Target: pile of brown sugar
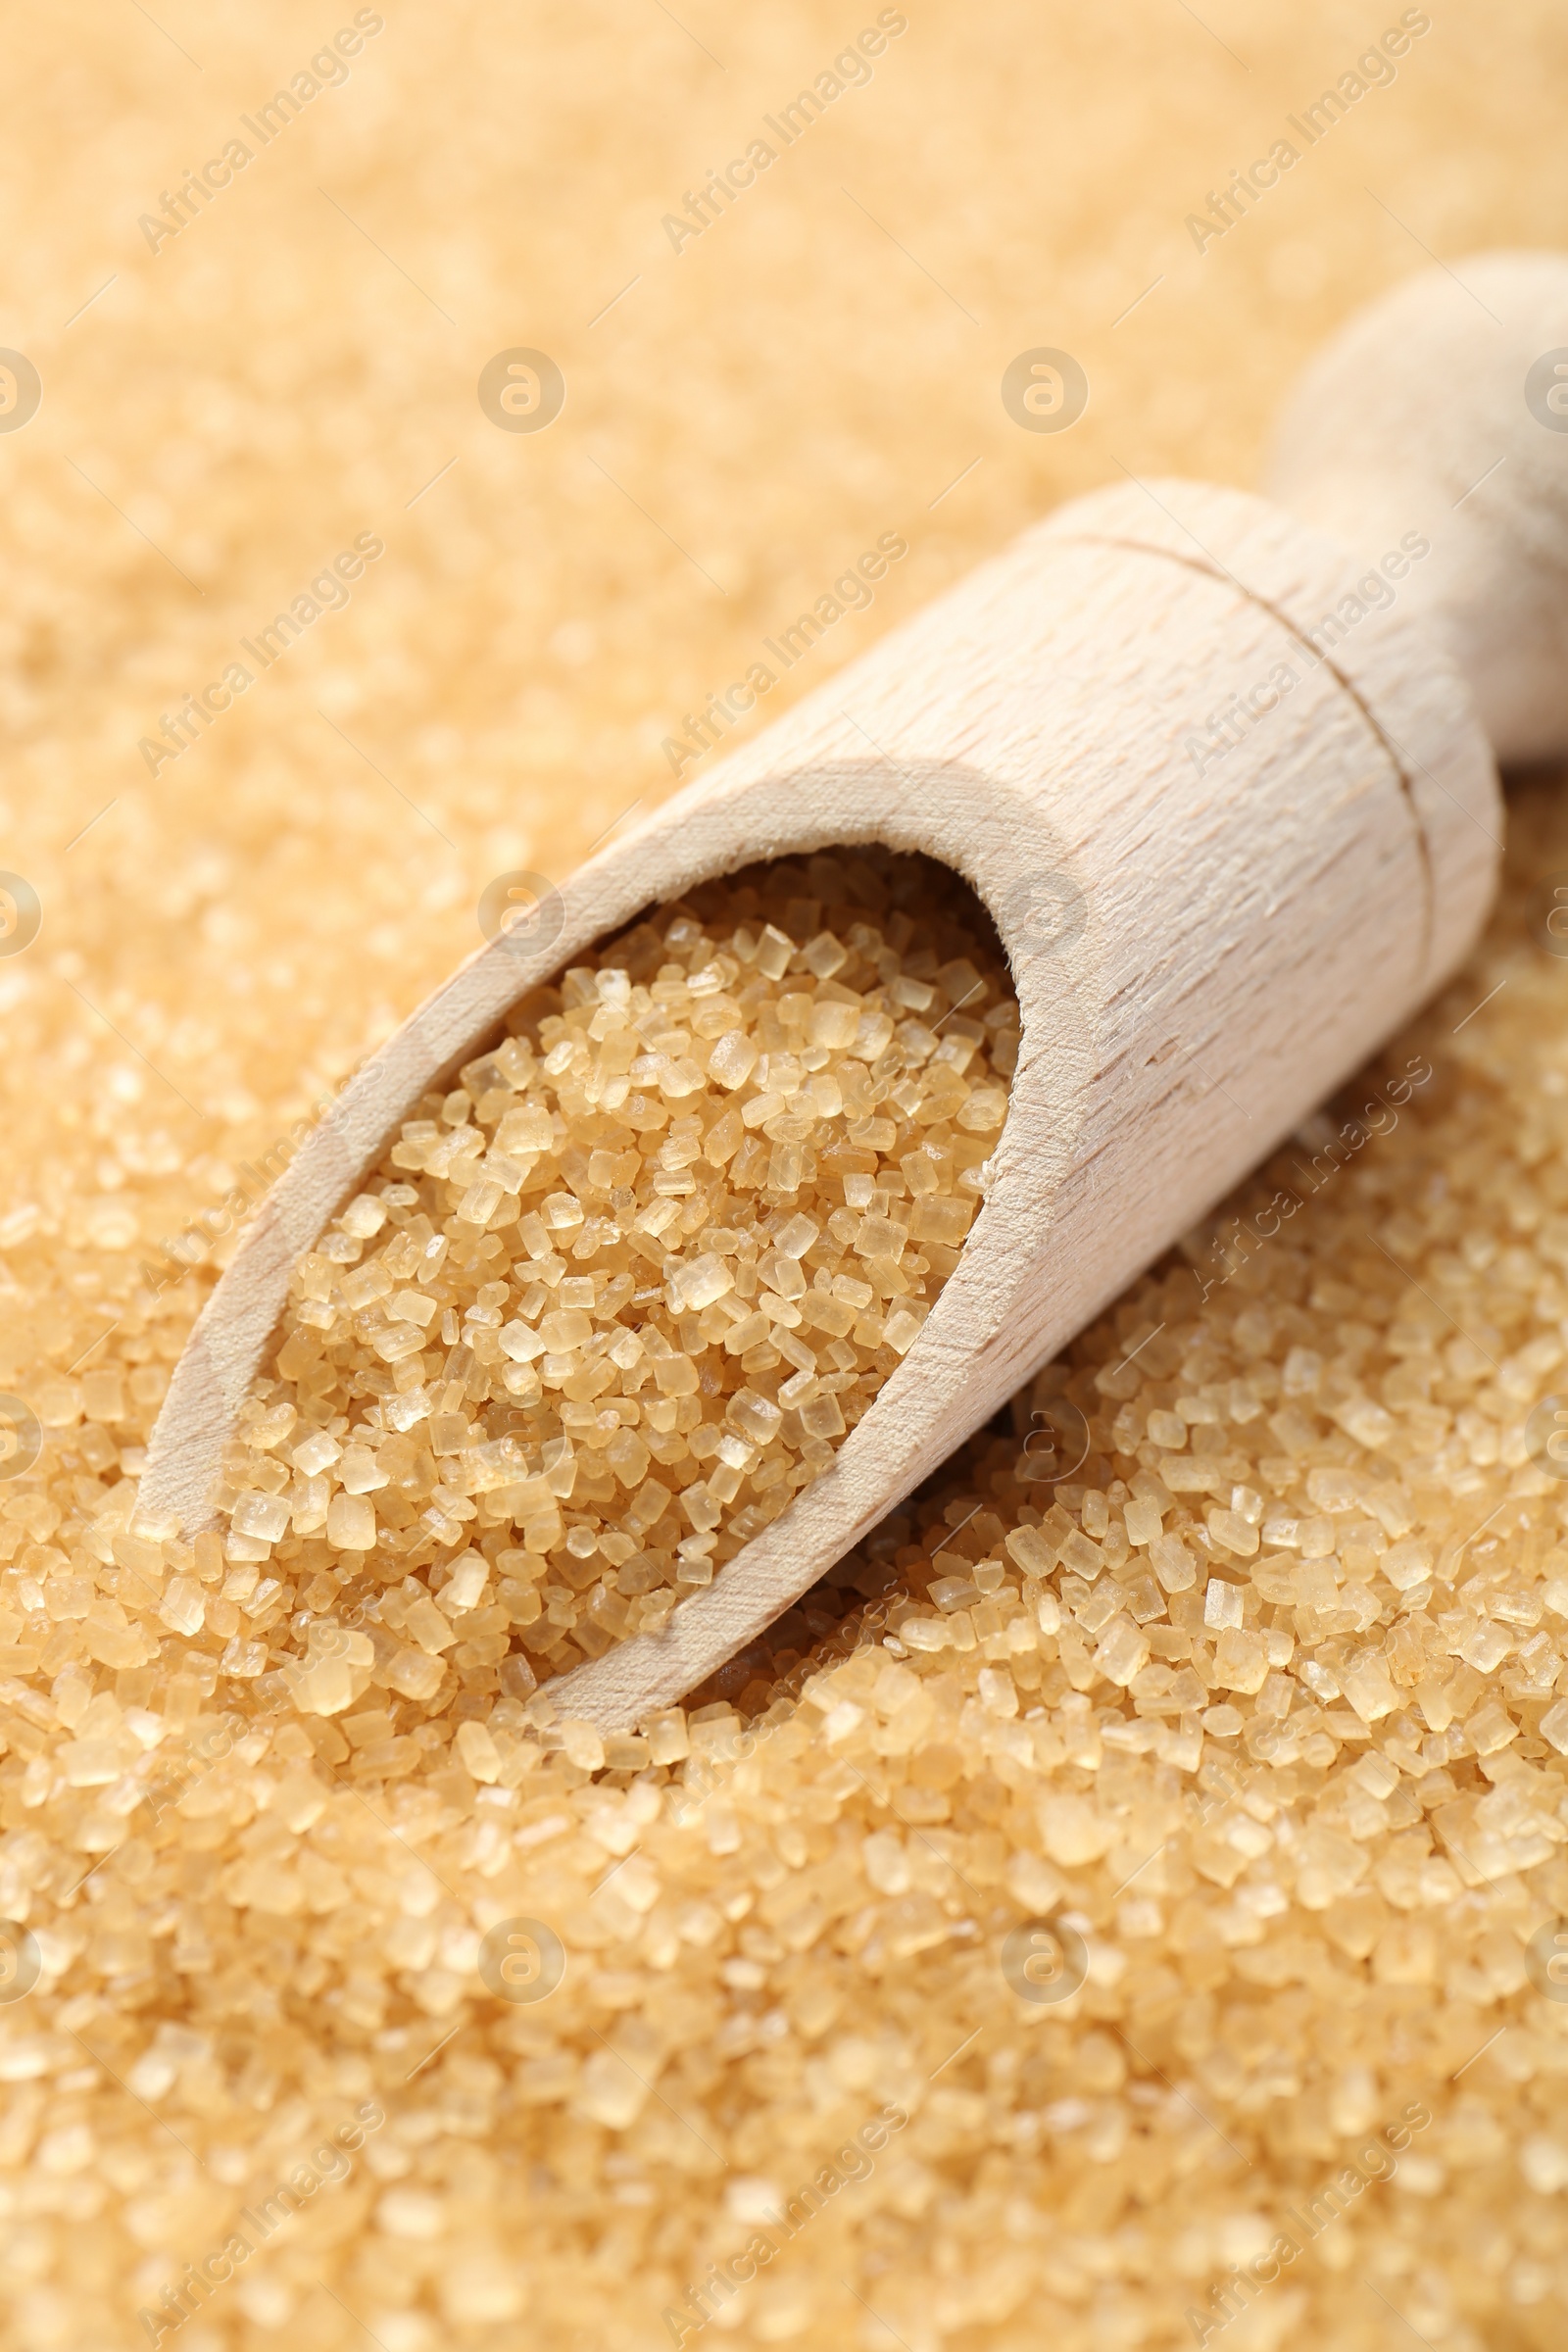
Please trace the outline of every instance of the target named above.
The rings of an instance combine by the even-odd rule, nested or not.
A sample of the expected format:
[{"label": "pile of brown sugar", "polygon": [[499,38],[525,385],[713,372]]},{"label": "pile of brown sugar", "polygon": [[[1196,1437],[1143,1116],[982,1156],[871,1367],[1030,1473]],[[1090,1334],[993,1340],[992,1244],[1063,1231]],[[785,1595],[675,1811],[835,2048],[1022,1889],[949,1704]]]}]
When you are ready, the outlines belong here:
[{"label": "pile of brown sugar", "polygon": [[[428,1702],[372,1683],[331,1717],[295,1706],[312,1622],[392,1590],[333,1544],[301,1580],[137,1519],[146,1435],[210,1281],[158,1255],[473,947],[475,898],[499,872],[575,857],[670,773],[661,747],[890,527],[910,551],[750,715],[760,725],[1063,499],[1121,472],[1248,481],[1284,386],[1350,308],[1434,253],[1539,242],[1568,193],[1561,9],[1459,2],[1273,195],[1200,256],[1183,222],[1267,111],[1308,107],[1378,28],[1358,15],[1131,4],[1120,52],[1085,11],[923,9],[817,123],[677,256],[660,218],[832,63],[879,11],[558,10],[517,39],[505,10],[398,10],[265,151],[242,123],[360,13],[167,10],[16,15],[15,300],[5,333],[40,369],[41,409],[6,435],[3,856],[43,902],[39,938],[0,961],[6,1051],[0,1219],[0,1385],[37,1417],[41,1451],[0,1494],[0,2311],[5,2352],[1561,2352],[1568,2296],[1568,2007],[1540,1989],[1539,1936],[1564,1916],[1562,1504],[1524,1433],[1567,1366],[1568,969],[1541,942],[1536,878],[1568,872],[1561,777],[1510,808],[1514,881],[1481,956],[1372,1076],[1436,1069],[1355,1151],[1314,1129],[1193,1247],[1130,1293],[1053,1376],[690,1707],[609,1746],[456,1661]],[[388,552],[209,728],[186,701],[368,527]],[[1023,431],[997,394],[1003,367],[1046,341],[1070,348],[1094,388],[1073,431]],[[500,431],[474,397],[488,356],[543,342],[570,384],[549,433]],[[520,1917],[560,1936],[562,1982],[530,2000],[481,1952]],[[1014,1475],[1034,1412],[1093,1437],[1065,1491]],[[1055,2002],[1046,1945],[1004,1974],[1005,1940],[1042,1917],[1084,1941],[1086,1983]],[[232,131],[257,152],[211,205],[188,182]],[[137,220],[167,190],[187,218],[154,252]]]},{"label": "pile of brown sugar", "polygon": [[[135,1520],[133,1480],[100,1483],[110,1381],[140,1360],[138,1331],[71,1401],[52,1395],[46,1451],[5,1498],[0,1871],[11,1998],[0,2004],[8,2341],[33,2352],[176,2340],[183,2352],[257,2352],[283,2331],[312,2352],[546,2342],[650,2352],[674,2342],[990,2352],[1213,2343],[1383,2352],[1396,2312],[1441,2352],[1555,2352],[1568,2278],[1568,2008],[1559,1985],[1568,1891],[1568,1502],[1542,1432],[1568,1343],[1568,1012],[1534,884],[1568,857],[1560,810],[1544,793],[1514,807],[1517,871],[1482,956],[1410,1036],[1017,1400],[1012,1431],[986,1433],[773,1630],[719,1690],[609,1741],[531,1697],[465,1689],[402,1732],[404,1700],[374,1688],[334,1716],[297,1710],[286,1670],[235,1675],[189,1627],[189,1588],[217,1600],[237,1567]],[[1074,1418],[1087,1451],[1053,1482],[1033,1434]]]},{"label": "pile of brown sugar", "polygon": [[[504,1043],[466,1066],[454,1091],[422,1102],[376,1173],[300,1266],[273,1369],[244,1408],[220,1502],[228,1523],[222,1594],[190,1604],[224,1671],[268,1670],[264,1644],[241,1624],[265,1587],[280,1637],[302,1625],[314,1661],[293,1680],[301,1705],[336,1713],[366,1687],[371,1649],[381,1687],[420,1706],[444,1690],[515,1695],[666,1618],[823,1471],[914,1340],[977,1212],[1017,1053],[1017,1005],[993,929],[974,896],[946,868],[872,849],[753,867],[660,909],[514,1008]],[[325,1638],[346,1616],[363,1634],[357,1653]]]}]

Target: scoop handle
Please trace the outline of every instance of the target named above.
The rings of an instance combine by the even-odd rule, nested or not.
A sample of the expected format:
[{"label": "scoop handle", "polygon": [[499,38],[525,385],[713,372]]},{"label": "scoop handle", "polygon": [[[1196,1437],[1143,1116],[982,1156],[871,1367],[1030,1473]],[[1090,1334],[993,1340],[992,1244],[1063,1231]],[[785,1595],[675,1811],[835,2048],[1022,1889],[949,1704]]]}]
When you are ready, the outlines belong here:
[{"label": "scoop handle", "polygon": [[1392,554],[1395,569],[1422,540],[1430,551],[1404,564],[1395,594],[1441,632],[1465,678],[1498,763],[1544,760],[1568,753],[1568,257],[1544,251],[1482,253],[1407,279],[1355,314],[1307,367],[1282,411],[1264,484],[1267,495],[1381,566]]}]

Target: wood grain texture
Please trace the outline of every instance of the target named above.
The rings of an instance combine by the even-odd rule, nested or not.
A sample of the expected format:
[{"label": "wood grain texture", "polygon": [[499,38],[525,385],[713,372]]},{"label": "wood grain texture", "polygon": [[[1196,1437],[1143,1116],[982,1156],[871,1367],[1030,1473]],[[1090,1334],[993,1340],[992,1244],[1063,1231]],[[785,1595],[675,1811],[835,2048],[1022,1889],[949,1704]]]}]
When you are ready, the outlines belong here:
[{"label": "wood grain texture", "polygon": [[1478,254],[1408,279],[1356,314],[1308,368],[1282,415],[1266,478],[1269,495],[1374,562],[1411,530],[1430,540],[1431,552],[1400,588],[1411,610],[1431,616],[1468,681],[1496,758],[1503,762],[1548,759],[1568,749],[1568,259],[1548,252]]},{"label": "wood grain texture", "polygon": [[[561,939],[530,957],[504,937],[472,957],[363,1071],[276,1187],[194,1330],[153,1437],[142,1503],[207,1524],[223,1440],[278,1322],[293,1265],[428,1088],[483,1047],[519,994],[649,905],[748,861],[860,841],[924,852],[961,872],[991,908],[1015,975],[1024,1024],[1021,1059],[981,1215],[920,1337],[827,1472],[656,1637],[638,1637],[552,1686],[561,1708],[616,1728],[684,1693],[771,1620],[1236,1181],[1413,1009],[1468,948],[1491,895],[1499,827],[1492,763],[1458,677],[1398,612],[1369,619],[1327,661],[1306,658],[1310,634],[1354,579],[1355,560],[1293,519],[1241,493],[1159,482],[1082,500],[1032,531],[568,883]],[[1208,720],[1241,699],[1259,713],[1219,753]],[[1260,689],[1285,664],[1295,680],[1270,709]]]}]

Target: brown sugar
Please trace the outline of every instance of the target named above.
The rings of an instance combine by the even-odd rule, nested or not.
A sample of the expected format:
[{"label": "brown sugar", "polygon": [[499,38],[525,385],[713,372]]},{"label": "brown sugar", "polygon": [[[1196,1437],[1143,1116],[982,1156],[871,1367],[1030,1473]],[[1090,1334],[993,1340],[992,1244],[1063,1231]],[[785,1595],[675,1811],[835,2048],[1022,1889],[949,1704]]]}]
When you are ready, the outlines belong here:
[{"label": "brown sugar", "polygon": [[[51,1395],[46,1451],[5,1498],[3,1898],[15,1998],[0,2006],[13,2338],[26,2348],[147,2340],[249,2352],[279,2328],[334,2352],[367,2327],[393,2352],[505,2343],[520,2321],[546,2342],[870,2345],[863,2305],[910,2347],[1213,2343],[1321,2340],[1356,2352],[1386,2344],[1390,2303],[1445,2352],[1553,2351],[1568,2253],[1561,1930],[1568,1907],[1568,1507],[1549,1446],[1565,1322],[1559,969],[1539,945],[1534,873],[1562,865],[1561,825],[1544,797],[1514,814],[1539,839],[1477,965],[1426,1020],[1053,1368],[692,1704],[612,1740],[461,1669],[430,1701],[368,1686],[334,1715],[295,1706],[310,1619],[343,1600],[329,1539],[295,1574],[137,1523],[129,1480],[91,1493],[99,1424]],[[123,1352],[91,1376],[94,1412],[128,1407]],[[448,1580],[477,1603],[486,1554],[469,1546]],[[417,1639],[443,1592],[402,1604]]]},{"label": "brown sugar", "polygon": [[657,911],[516,1008],[506,1039],[408,1120],[379,1169],[300,1266],[273,1369],[244,1408],[220,1504],[228,1522],[224,1556],[242,1578],[318,1582],[298,1702],[336,1713],[359,1690],[326,1635],[347,1610],[402,1696],[430,1701],[456,1667],[466,1689],[518,1694],[636,1633],[657,1630],[824,1469],[914,1340],[975,1216],[1017,1053],[1017,1007],[991,924],[965,885],[929,861],[872,851],[753,868]]},{"label": "brown sugar", "polygon": [[[5,852],[44,904],[38,939],[1,961],[0,1384],[35,1417],[38,1454],[0,1485],[0,2330],[5,2352],[1562,2352],[1568,2293],[1568,2015],[1542,1955],[1567,1911],[1563,1485],[1531,1453],[1530,1417],[1568,1387],[1568,1011],[1541,885],[1568,873],[1562,775],[1512,799],[1510,891],[1471,970],[1314,1125],[825,1581],[689,1704],[610,1742],[550,1710],[550,1653],[466,1626],[426,1700],[372,1678],[422,1644],[354,1607],[399,1592],[325,1529],[248,1562],[136,1516],[145,1440],[213,1274],[160,1256],[473,948],[475,898],[503,870],[568,867],[638,797],[657,804],[690,725],[890,527],[910,551],[749,714],[757,729],[1063,500],[1111,478],[1250,480],[1284,387],[1350,307],[1414,267],[1547,237],[1568,191],[1559,10],[1450,8],[1270,197],[1200,256],[1182,218],[1398,17],[1135,5],[1114,29],[1082,11],[918,11],[858,84],[678,255],[660,223],[882,12],[636,11],[400,11],[209,206],[193,181],[157,252],[138,224],[354,17],[163,9],[15,16],[13,321],[45,385],[38,416],[6,437]],[[387,552],[210,726],[189,700],[368,527]],[[474,396],[491,352],[543,342],[569,395],[548,434],[498,431]],[[997,393],[1004,367],[1061,343],[1094,385],[1071,432],[1022,431]],[[338,1624],[347,1707],[301,1711],[313,1624]],[[411,1572],[419,1587],[494,1541],[433,1455],[475,1515]],[[291,1493],[304,1426],[268,1451]]]}]

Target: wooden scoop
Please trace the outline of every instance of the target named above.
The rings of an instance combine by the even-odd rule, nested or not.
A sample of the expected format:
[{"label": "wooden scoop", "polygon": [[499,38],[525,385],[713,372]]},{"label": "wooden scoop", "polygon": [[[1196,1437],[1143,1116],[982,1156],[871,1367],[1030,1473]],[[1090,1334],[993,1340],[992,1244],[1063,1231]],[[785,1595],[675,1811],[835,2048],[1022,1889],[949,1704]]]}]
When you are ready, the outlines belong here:
[{"label": "wooden scoop", "polygon": [[1503,820],[1491,748],[1541,756],[1568,744],[1568,260],[1498,255],[1422,276],[1362,313],[1310,370],[1287,415],[1272,480],[1298,514],[1236,491],[1177,481],[1132,482],[1076,502],[1037,526],[568,881],[559,934],[530,949],[526,927],[504,933],[465,963],[360,1072],[270,1195],[192,1332],[151,1441],[139,1509],[204,1527],[234,1415],[268,1353],[295,1266],[425,1094],[484,1049],[521,994],[651,906],[748,862],[860,842],[924,853],[963,874],[990,909],[1014,973],[1023,1021],[1021,1057],[980,1216],[921,1334],[825,1474],[669,1620],[549,1686],[561,1713],[622,1729],[691,1690],[761,1630],[1302,1119],[1449,975],[1473,944],[1494,893]]}]

